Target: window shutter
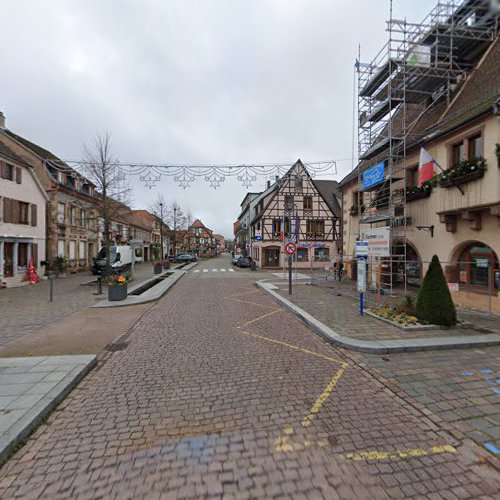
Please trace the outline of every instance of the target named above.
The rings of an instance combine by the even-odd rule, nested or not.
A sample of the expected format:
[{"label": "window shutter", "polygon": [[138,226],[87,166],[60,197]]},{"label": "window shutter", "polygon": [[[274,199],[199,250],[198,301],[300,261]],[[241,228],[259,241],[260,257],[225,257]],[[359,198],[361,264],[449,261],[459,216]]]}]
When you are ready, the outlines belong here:
[{"label": "window shutter", "polygon": [[35,268],[38,268],[38,244],[36,243],[32,243],[32,257]]},{"label": "window shutter", "polygon": [[5,223],[9,223],[10,221],[10,201],[9,199],[4,197],[3,200],[3,222]]},{"label": "window shutter", "polygon": [[0,161],[0,176],[1,178],[5,178],[6,176],[6,171],[5,173],[6,166],[5,162],[1,160]]},{"label": "window shutter", "polygon": [[22,182],[22,168],[20,167],[16,167],[16,182],[17,184],[21,184]]},{"label": "window shutter", "polygon": [[31,226],[37,226],[37,205],[33,204],[31,206]]},{"label": "window shutter", "polygon": [[11,206],[11,221],[14,225],[19,223],[20,212],[20,208],[19,201],[15,200],[11,200],[10,202]]}]

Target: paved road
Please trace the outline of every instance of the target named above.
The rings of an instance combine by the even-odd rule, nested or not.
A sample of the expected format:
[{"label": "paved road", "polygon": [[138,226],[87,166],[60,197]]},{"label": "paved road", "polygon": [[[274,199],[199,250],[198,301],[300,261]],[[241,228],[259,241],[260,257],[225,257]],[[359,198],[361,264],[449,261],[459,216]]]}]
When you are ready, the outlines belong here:
[{"label": "paved road", "polygon": [[[199,498],[210,497],[259,498],[282,497],[307,498],[496,498],[500,492],[500,476],[482,457],[483,451],[470,441],[454,438],[433,414],[428,418],[417,403],[396,394],[384,381],[358,362],[363,358],[349,355],[324,343],[293,316],[275,304],[252,285],[255,275],[246,271],[229,272],[229,258],[225,257],[198,265],[131,330],[125,350],[116,351],[76,389],[64,403],[0,472],[0,497],[89,498]],[[227,269],[203,273],[204,268]]]},{"label": "paved road", "polygon": [[[49,280],[41,280],[39,284],[4,289],[0,291],[0,348],[9,345],[56,321],[66,317],[93,304],[97,300],[101,300],[103,296],[95,296],[96,285],[85,286],[85,284],[97,279],[89,273],[78,273],[54,280],[53,302],[49,302]],[[136,265],[136,279],[140,281],[153,276],[153,269],[150,263]]]}]

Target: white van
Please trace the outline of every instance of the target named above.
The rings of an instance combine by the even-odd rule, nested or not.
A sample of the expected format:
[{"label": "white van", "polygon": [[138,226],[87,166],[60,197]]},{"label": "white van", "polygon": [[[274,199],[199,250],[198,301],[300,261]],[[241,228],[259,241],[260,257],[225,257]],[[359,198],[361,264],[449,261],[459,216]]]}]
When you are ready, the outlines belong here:
[{"label": "white van", "polygon": [[[133,252],[132,247],[125,245],[118,246],[110,246],[110,260],[111,270],[119,272],[131,270]],[[106,266],[106,248],[102,247],[94,261],[92,269],[93,274],[101,274]]]}]

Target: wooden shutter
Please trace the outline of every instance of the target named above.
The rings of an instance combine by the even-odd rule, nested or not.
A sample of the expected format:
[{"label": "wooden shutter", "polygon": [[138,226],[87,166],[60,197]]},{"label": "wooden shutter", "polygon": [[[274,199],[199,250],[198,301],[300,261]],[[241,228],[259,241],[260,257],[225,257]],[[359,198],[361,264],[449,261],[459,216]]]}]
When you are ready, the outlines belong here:
[{"label": "wooden shutter", "polygon": [[31,206],[31,226],[37,226],[37,205],[33,204]]},{"label": "wooden shutter", "polygon": [[16,182],[17,184],[21,184],[22,182],[22,168],[20,167],[16,167]]},{"label": "wooden shutter", "polygon": [[36,243],[32,243],[32,257],[35,268],[38,268],[38,244]]},{"label": "wooden shutter", "polygon": [[19,224],[20,210],[19,201],[17,200],[10,200],[11,210],[11,223],[15,224]]},{"label": "wooden shutter", "polygon": [[4,198],[3,201],[3,222],[6,223],[10,223],[12,218],[11,209],[10,199],[8,198]]},{"label": "wooden shutter", "polygon": [[5,173],[6,166],[5,162],[1,160],[0,161],[0,178],[5,178],[6,176],[6,171]]}]

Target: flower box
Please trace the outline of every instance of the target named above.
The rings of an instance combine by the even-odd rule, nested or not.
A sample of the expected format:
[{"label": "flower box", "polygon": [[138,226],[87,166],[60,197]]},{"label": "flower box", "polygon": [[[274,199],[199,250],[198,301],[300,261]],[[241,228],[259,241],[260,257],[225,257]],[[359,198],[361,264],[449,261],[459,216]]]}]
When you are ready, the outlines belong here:
[{"label": "flower box", "polygon": [[432,191],[433,190],[425,190],[421,191],[412,193],[407,193],[406,196],[406,202],[409,202],[429,197],[431,195]]},{"label": "flower box", "polygon": [[125,300],[127,297],[127,283],[123,283],[125,284],[112,284],[108,286],[108,300],[111,301],[118,301]]},{"label": "flower box", "polygon": [[477,170],[458,176],[450,178],[451,177],[442,177],[439,183],[440,187],[448,188],[463,184],[482,178],[485,174],[485,170]]}]

